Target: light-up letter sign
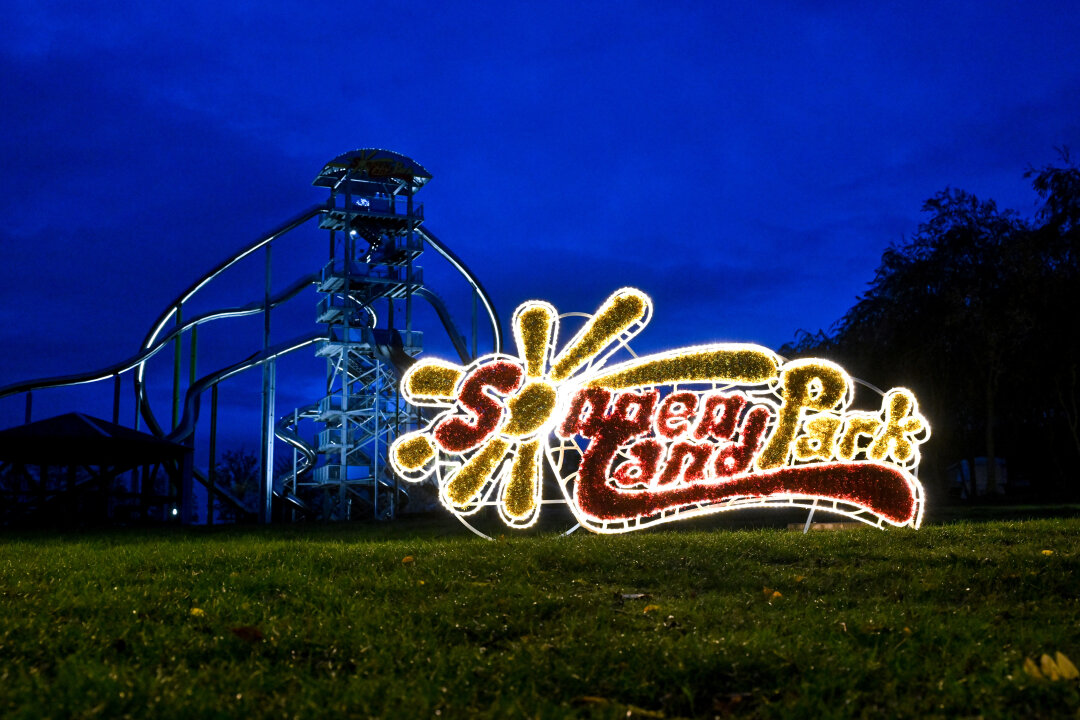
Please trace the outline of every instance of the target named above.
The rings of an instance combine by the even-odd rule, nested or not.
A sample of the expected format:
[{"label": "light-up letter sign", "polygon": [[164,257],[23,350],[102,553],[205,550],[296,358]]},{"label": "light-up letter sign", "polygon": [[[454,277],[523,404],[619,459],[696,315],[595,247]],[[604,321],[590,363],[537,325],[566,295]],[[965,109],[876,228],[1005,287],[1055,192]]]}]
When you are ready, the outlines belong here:
[{"label": "light-up letter sign", "polygon": [[825,359],[785,361],[767,348],[749,344],[714,344],[683,348],[606,366],[606,361],[647,325],[651,315],[651,301],[637,289],[625,288],[613,293],[559,353],[554,352],[560,319],[551,304],[533,300],[517,308],[512,321],[518,356],[492,353],[465,367],[433,359],[419,360],[402,378],[402,394],[413,405],[437,409],[426,429],[400,436],[390,449],[392,468],[407,480],[420,481],[435,473],[444,506],[462,517],[494,504],[508,526],[528,527],[540,513],[545,460],[579,523],[594,532],[625,532],[664,522],[748,506],[807,507],[838,513],[877,526],[920,526],[925,496],[916,475],[920,445],[931,433],[911,391],[899,387],[884,393],[878,411],[851,410],[856,383],[841,367]]}]

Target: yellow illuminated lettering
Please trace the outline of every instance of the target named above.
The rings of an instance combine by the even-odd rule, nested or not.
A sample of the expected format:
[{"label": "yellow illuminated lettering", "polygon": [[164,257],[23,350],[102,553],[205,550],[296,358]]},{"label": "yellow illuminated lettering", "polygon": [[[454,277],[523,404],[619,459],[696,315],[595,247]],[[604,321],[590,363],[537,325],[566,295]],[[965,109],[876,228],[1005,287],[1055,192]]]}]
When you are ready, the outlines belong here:
[{"label": "yellow illuminated lettering", "polygon": [[843,460],[849,461],[853,459],[860,450],[859,443],[859,437],[865,437],[871,440],[881,425],[881,418],[871,413],[849,413],[845,420],[844,429],[838,447],[838,457]]},{"label": "yellow illuminated lettering", "polygon": [[806,461],[815,459],[830,460],[834,455],[836,444],[836,437],[842,423],[841,419],[835,415],[825,414],[817,414],[807,418],[804,424],[805,433],[797,438],[794,449],[794,456],[797,460]]},{"label": "yellow illuminated lettering", "polygon": [[804,410],[817,411],[829,411],[845,400],[850,386],[845,372],[838,366],[826,360],[805,359],[788,362],[781,370],[782,402],[776,424],[756,464],[758,468],[764,470],[783,466],[791,455],[793,442]]},{"label": "yellow illuminated lettering", "polygon": [[888,392],[883,400],[884,421],[867,453],[869,457],[875,460],[881,460],[890,455],[898,462],[906,462],[915,452],[910,436],[916,435],[922,432],[926,426],[925,420],[918,412],[916,400],[910,392],[903,388],[896,388]]}]

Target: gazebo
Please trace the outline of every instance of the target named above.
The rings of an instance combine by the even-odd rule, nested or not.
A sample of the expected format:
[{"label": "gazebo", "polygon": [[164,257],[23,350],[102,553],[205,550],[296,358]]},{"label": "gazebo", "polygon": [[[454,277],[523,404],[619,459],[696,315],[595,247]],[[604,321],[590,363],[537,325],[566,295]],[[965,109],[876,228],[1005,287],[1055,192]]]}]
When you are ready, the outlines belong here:
[{"label": "gazebo", "polygon": [[189,450],[184,446],[78,412],[73,412],[0,431],[0,524],[43,526],[63,524],[84,526],[113,523],[156,522],[170,520],[179,513],[183,466],[189,459]]}]

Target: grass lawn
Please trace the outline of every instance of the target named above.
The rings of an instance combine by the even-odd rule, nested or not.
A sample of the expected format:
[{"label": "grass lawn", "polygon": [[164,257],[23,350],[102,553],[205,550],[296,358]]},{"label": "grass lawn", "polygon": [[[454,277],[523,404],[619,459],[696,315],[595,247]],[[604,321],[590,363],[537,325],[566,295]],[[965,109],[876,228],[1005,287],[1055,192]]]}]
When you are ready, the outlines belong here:
[{"label": "grass lawn", "polygon": [[673,530],[613,537],[533,533],[489,542],[473,537],[451,520],[414,520],[385,525],[118,531],[70,535],[0,535],[0,717],[544,717],[1077,717],[1080,709],[1079,681],[1035,679],[1023,671],[1024,660],[1060,651],[1080,665],[1080,518],[931,525],[917,531],[854,530],[806,534],[779,530]]}]

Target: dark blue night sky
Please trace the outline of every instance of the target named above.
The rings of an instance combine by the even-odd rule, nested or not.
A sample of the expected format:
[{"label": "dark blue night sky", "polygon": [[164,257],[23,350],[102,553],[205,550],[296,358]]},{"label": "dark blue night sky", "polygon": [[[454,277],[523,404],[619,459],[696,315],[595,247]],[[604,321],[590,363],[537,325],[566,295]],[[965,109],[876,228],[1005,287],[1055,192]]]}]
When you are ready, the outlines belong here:
[{"label": "dark blue night sky", "polygon": [[[0,26],[0,207],[0,384],[103,366],[134,352],[153,319],[177,293],[228,254],[326,195],[309,183],[327,160],[354,148],[383,146],[423,163],[434,178],[420,194],[429,227],[479,274],[506,319],[521,300],[543,297],[562,310],[591,310],[612,291],[631,284],[654,296],[655,320],[636,343],[643,351],[724,339],[779,346],[801,329],[826,328],[843,314],[872,277],[883,249],[917,229],[922,201],[949,185],[1031,215],[1036,199],[1023,170],[1057,160],[1055,146],[1080,144],[1080,16],[1071,2],[818,3],[628,3],[316,4],[271,1],[262,3],[93,3],[79,9],[60,3],[7,1]],[[282,287],[326,260],[326,234],[312,228],[304,240],[275,251],[275,284]],[[204,371],[258,349],[258,324],[207,336]],[[76,408],[108,417],[111,387],[34,398],[36,418]],[[321,365],[311,356],[284,369],[279,410],[317,395]],[[425,256],[425,272],[467,331],[469,308],[465,284]],[[260,259],[247,266],[215,299],[242,302],[260,298]],[[274,325],[281,339],[312,327],[314,293]],[[229,399],[238,426],[258,396],[239,387]],[[22,399],[0,400],[0,427],[22,421]],[[448,355],[433,326],[431,350]]]}]

